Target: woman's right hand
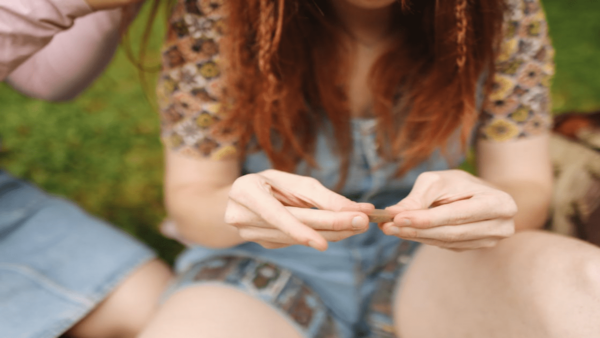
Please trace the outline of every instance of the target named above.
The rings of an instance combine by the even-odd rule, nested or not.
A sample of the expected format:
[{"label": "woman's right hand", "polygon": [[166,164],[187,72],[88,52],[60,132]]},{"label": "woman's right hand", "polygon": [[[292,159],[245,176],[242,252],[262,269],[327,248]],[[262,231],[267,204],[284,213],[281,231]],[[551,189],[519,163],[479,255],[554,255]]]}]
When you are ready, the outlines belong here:
[{"label": "woman's right hand", "polygon": [[232,185],[225,215],[225,222],[237,228],[243,240],[255,242],[269,249],[280,248],[298,244],[310,246],[321,251],[327,250],[328,242],[335,242],[366,231],[369,226],[367,214],[374,209],[373,205],[366,203],[356,203],[326,188],[314,178],[306,177],[274,170],[268,170],[239,177]]},{"label": "woman's right hand", "polygon": [[141,3],[145,0],[86,0],[89,6],[94,10],[104,10],[127,6],[135,4]]}]

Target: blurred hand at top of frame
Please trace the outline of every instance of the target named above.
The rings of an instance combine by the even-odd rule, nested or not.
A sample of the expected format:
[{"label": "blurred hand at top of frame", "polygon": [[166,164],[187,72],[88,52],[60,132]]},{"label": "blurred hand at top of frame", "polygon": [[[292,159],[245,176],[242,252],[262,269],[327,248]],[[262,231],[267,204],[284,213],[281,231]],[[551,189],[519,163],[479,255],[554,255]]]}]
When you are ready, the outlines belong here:
[{"label": "blurred hand at top of frame", "polygon": [[326,188],[317,179],[273,170],[267,170],[259,173],[241,176],[232,184],[225,215],[225,222],[237,228],[241,237],[245,240],[259,243],[266,248],[272,249],[286,247],[292,245],[307,245],[321,251],[326,250],[329,242],[335,242],[366,231],[369,225],[367,213],[375,208],[371,204],[354,202]]},{"label": "blurred hand at top of frame", "polygon": [[101,10],[112,9],[120,7],[141,3],[145,0],[85,0],[88,4],[93,10]]},{"label": "blurred hand at top of frame", "polygon": [[457,251],[494,247],[500,240],[513,235],[515,230],[514,217],[517,211],[516,203],[508,193],[497,189],[480,179],[466,172],[458,170],[446,170],[448,171],[425,172],[419,176],[409,195],[397,204],[386,209],[395,215],[393,222],[379,224],[385,234]]}]

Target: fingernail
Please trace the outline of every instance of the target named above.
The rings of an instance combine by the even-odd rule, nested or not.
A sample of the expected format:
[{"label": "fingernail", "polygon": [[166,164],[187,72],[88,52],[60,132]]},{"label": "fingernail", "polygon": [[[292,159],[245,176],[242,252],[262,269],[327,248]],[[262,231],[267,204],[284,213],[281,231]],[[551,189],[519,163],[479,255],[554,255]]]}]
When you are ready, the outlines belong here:
[{"label": "fingernail", "polygon": [[311,240],[311,241],[308,242],[308,245],[313,248],[320,251],[320,249],[318,247],[316,242]]},{"label": "fingernail", "polygon": [[352,219],[352,227],[355,229],[361,229],[365,227],[366,225],[362,217],[358,216],[357,216]]},{"label": "fingernail", "polygon": [[369,203],[359,203],[359,208],[361,209],[365,209],[370,210],[375,208],[373,204]]},{"label": "fingernail", "polygon": [[410,226],[412,224],[411,220],[404,218],[405,219],[401,219],[397,222],[401,225],[404,226]]},{"label": "fingernail", "polygon": [[400,228],[399,228],[395,226],[391,226],[388,231],[389,234],[392,235],[398,235],[400,232]]}]

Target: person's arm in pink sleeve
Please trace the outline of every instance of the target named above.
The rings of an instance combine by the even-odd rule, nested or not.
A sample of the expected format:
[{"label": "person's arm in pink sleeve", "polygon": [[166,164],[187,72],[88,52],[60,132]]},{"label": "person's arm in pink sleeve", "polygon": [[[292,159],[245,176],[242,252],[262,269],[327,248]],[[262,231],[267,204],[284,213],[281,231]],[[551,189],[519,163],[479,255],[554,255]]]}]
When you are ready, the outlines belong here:
[{"label": "person's arm in pink sleeve", "polygon": [[120,39],[120,29],[122,14],[122,8],[96,12],[76,20],[72,28],[56,35],[52,41],[43,49],[31,57],[8,76],[7,82],[17,90],[28,96],[51,101],[58,101],[72,99],[89,86],[101,73],[110,62],[118,46]]},{"label": "person's arm in pink sleeve", "polygon": [[49,43],[56,34],[71,27],[77,17],[81,17],[91,13],[92,9],[85,0],[0,0],[0,81],[4,80],[14,69]]}]

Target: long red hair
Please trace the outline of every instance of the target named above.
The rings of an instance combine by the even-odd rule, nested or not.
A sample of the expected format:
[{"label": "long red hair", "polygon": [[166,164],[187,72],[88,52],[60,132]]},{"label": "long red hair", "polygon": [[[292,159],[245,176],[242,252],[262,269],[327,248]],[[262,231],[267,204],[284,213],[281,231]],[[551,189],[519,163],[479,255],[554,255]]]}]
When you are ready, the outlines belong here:
[{"label": "long red hair", "polygon": [[[228,17],[227,29],[221,48],[225,79],[228,114],[218,125],[221,132],[234,134],[239,140],[239,148],[243,153],[253,138],[268,156],[274,168],[292,172],[301,159],[315,165],[313,155],[318,127],[326,116],[333,126],[336,148],[343,164],[341,183],[345,181],[352,144],[350,129],[350,113],[346,96],[347,68],[351,61],[339,38],[340,30],[335,13],[327,0],[224,0]],[[483,73],[487,75],[487,89],[493,77],[495,54],[500,40],[505,4],[503,0],[399,0],[393,5],[395,42],[376,62],[370,72],[369,88],[374,98],[373,113],[378,120],[377,136],[382,156],[389,160],[401,160],[398,176],[425,160],[437,149],[444,150],[457,131],[464,149],[478,115],[475,105],[478,83]],[[154,14],[159,1],[155,1]]]},{"label": "long red hair", "polygon": [[[301,159],[313,163],[316,129],[324,113],[334,127],[337,148],[346,168],[351,150],[350,117],[345,88],[348,58],[339,40],[335,14],[326,0],[246,0],[242,1],[227,1],[228,25],[223,51],[227,69],[226,90],[231,102],[227,118],[220,123],[222,128],[239,136],[239,149],[244,149],[253,136],[277,169],[292,171]],[[500,37],[505,3],[501,0],[422,0],[410,2],[402,0],[394,5],[396,42],[371,68],[369,85],[374,98],[373,112],[378,120],[378,139],[382,155],[391,160],[402,159],[399,175],[426,159],[437,149],[445,149],[449,140],[459,130],[464,148],[478,116],[475,105],[476,93],[481,75],[487,73],[489,79],[493,77],[495,55]]]}]

